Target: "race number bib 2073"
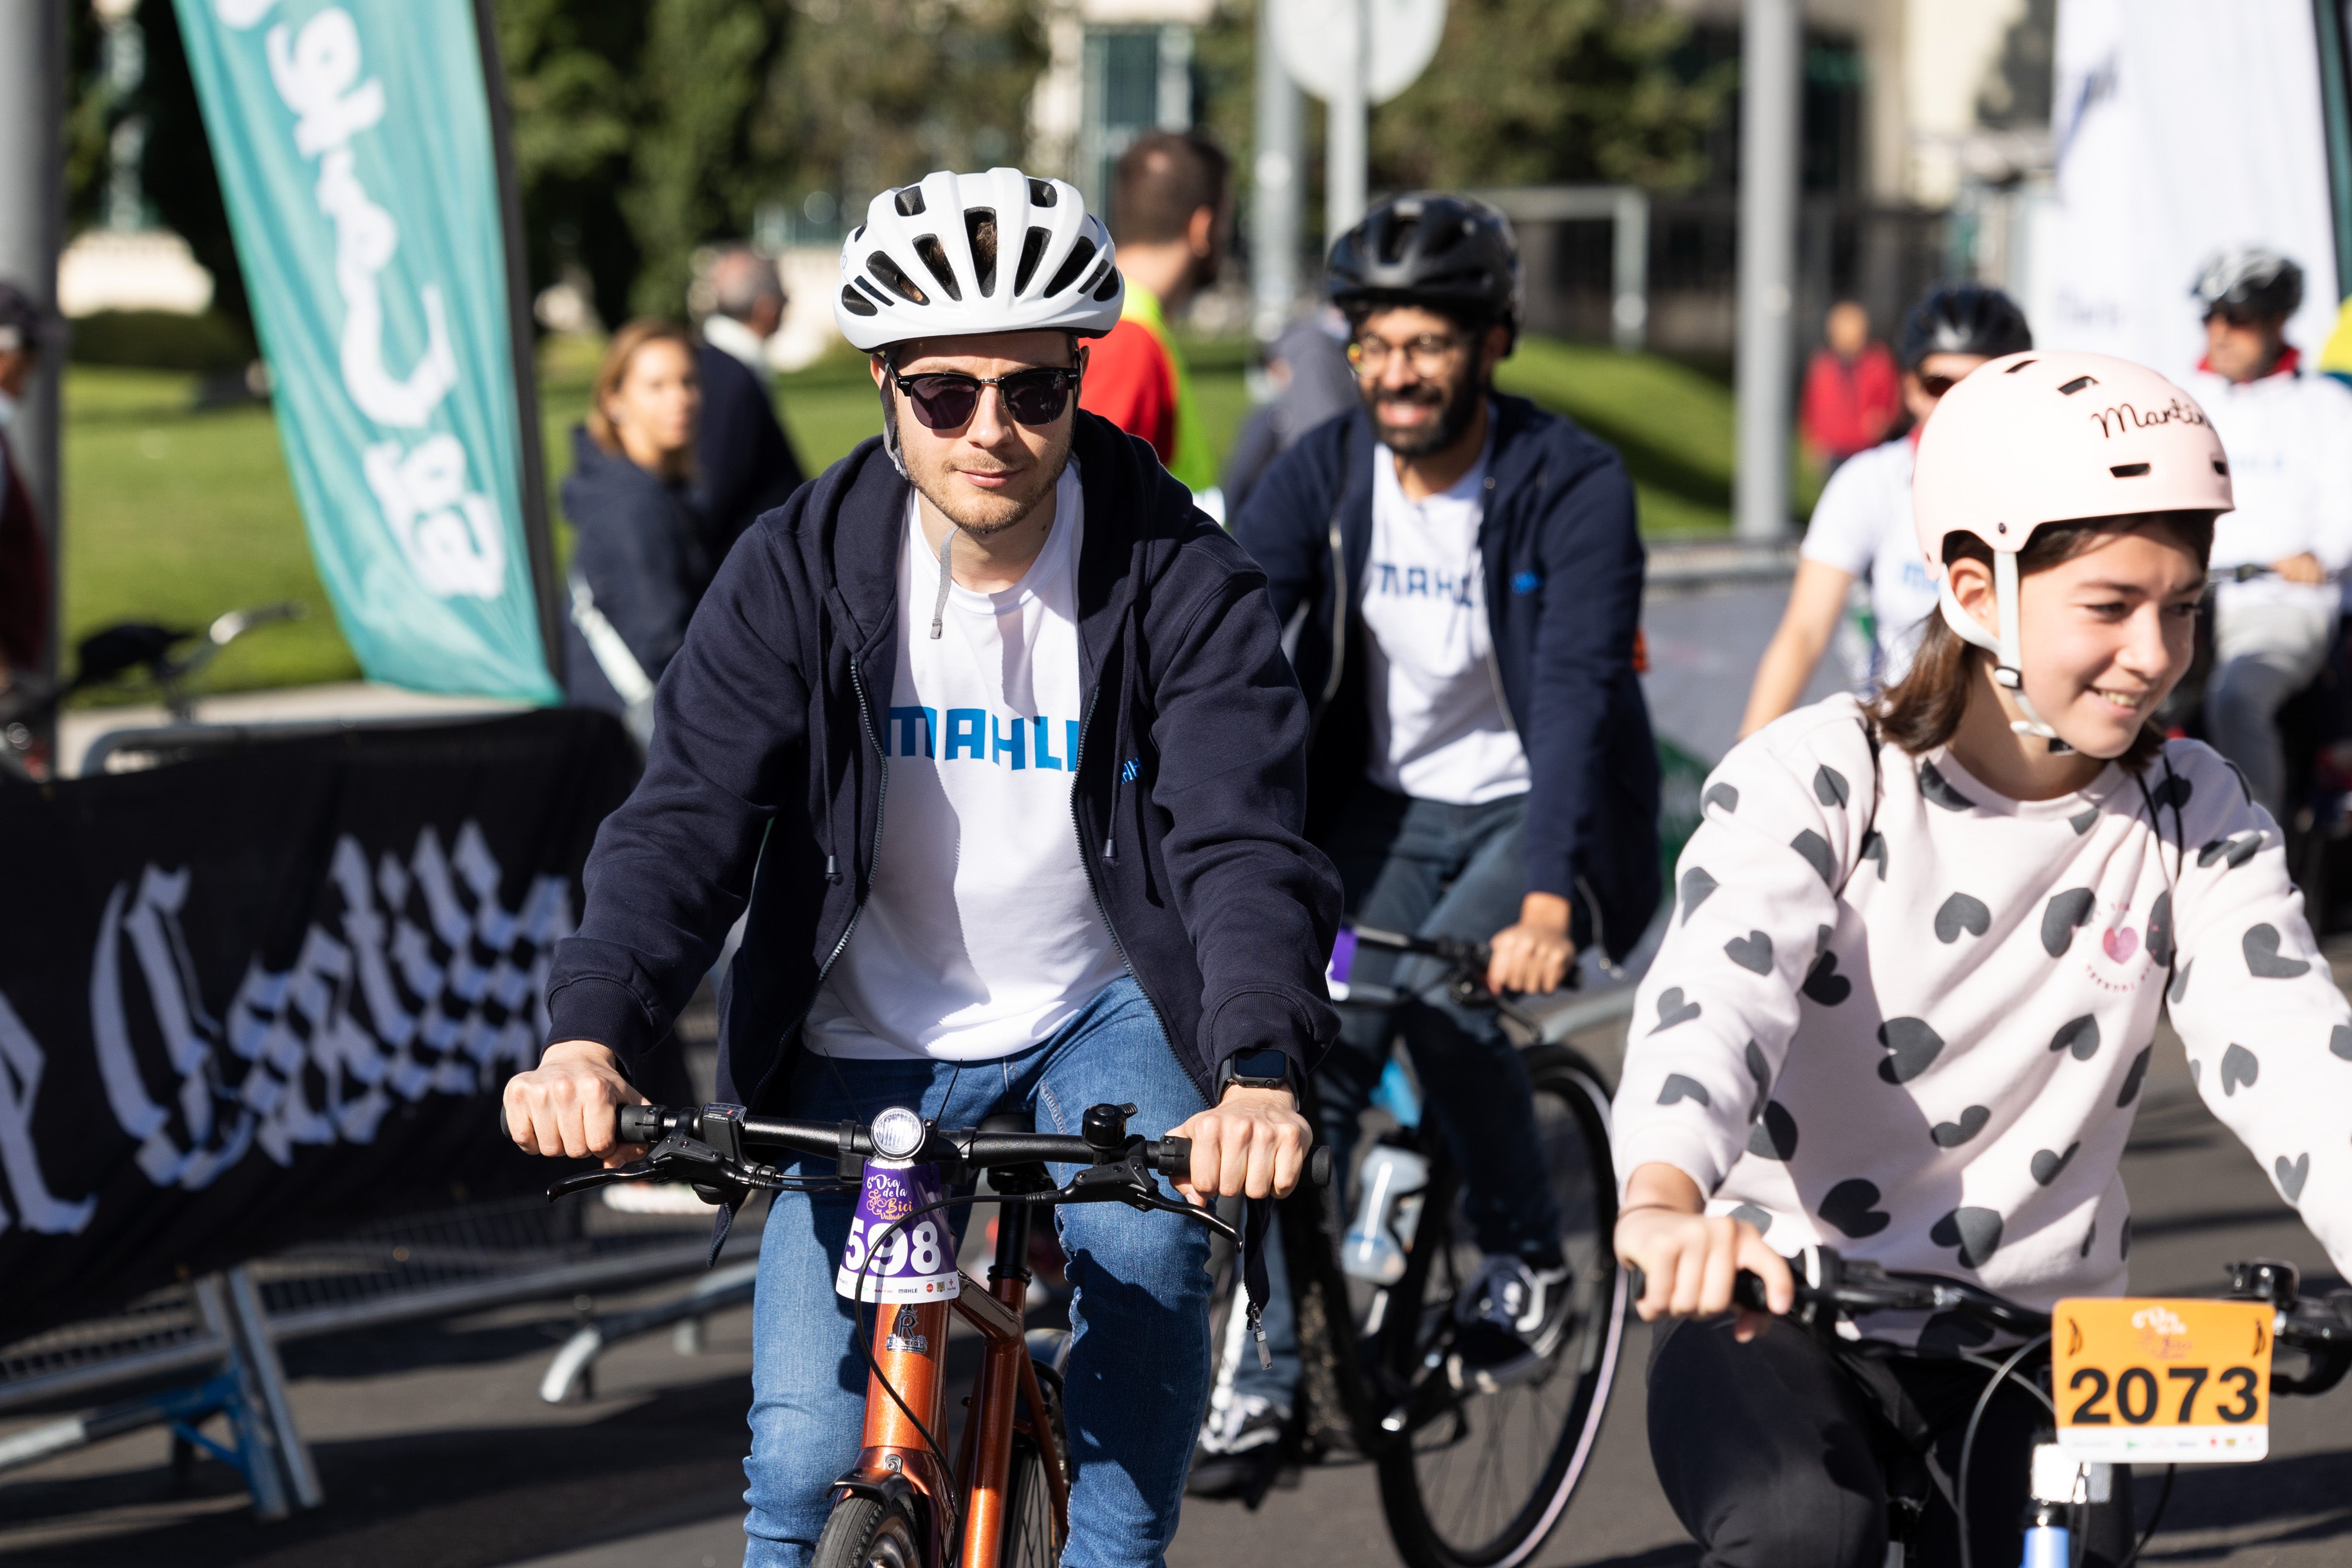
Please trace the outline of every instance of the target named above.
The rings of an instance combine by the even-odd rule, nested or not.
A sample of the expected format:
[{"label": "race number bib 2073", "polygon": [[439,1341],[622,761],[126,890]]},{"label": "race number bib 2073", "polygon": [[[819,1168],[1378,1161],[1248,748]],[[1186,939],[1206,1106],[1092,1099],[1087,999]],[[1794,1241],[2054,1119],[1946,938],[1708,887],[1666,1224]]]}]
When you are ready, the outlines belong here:
[{"label": "race number bib 2073", "polygon": [[947,1210],[929,1207],[943,1197],[938,1166],[870,1159],[865,1165],[864,1183],[836,1275],[836,1294],[854,1300],[887,1303],[950,1301],[959,1295],[959,1277]]},{"label": "race number bib 2073", "polygon": [[2204,1463],[2259,1460],[2267,1456],[2267,1411],[2273,1309],[2269,1303],[2186,1299],[2076,1299],[2058,1301],[2053,1316],[2053,1375],[2060,1449],[2075,1461]]}]

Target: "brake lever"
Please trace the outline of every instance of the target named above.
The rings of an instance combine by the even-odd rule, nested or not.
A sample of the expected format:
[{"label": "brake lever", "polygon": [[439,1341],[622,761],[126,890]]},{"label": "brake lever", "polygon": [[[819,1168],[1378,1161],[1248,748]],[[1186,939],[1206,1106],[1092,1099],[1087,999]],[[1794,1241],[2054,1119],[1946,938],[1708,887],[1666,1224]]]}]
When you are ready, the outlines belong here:
[{"label": "brake lever", "polygon": [[654,1147],[646,1156],[621,1166],[577,1174],[558,1180],[546,1189],[551,1203],[569,1195],[600,1186],[646,1179],[692,1184],[709,1201],[722,1202],[730,1196],[759,1190],[782,1190],[783,1176],[772,1166],[738,1162],[703,1141],[673,1132]]}]

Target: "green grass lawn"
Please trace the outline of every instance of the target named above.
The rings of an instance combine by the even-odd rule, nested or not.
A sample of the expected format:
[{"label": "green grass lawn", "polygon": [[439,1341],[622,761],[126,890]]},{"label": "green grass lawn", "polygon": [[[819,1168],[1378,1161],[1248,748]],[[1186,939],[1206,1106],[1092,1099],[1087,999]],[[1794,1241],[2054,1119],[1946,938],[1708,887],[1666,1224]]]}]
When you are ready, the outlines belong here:
[{"label": "green grass lawn", "polygon": [[[179,373],[74,365],[66,374],[64,586],[67,645],[110,622],[137,619],[195,628],[233,608],[292,599],[307,606],[307,621],[261,629],[226,651],[205,675],[203,689],[219,692],[355,678],[359,674],[314,570],[269,410],[255,405],[202,411],[194,406],[195,378]],[[1721,383],[1667,360],[1529,338],[1502,370],[1500,385],[1573,417],[1622,451],[1636,482],[1643,531],[1659,538],[1727,530],[1733,444],[1731,395]],[[779,407],[803,461],[814,473],[878,428],[876,397],[861,357],[844,355],[781,380]],[[543,357],[541,404],[551,486],[569,467],[569,430],[584,413],[595,350],[557,340]],[[1245,342],[1205,340],[1187,343],[1202,414],[1221,459],[1247,411]],[[152,700],[152,692],[128,687],[93,700]],[[557,508],[557,555],[568,555],[569,536]],[[1797,497],[1801,512],[1812,503],[1810,481]]]}]

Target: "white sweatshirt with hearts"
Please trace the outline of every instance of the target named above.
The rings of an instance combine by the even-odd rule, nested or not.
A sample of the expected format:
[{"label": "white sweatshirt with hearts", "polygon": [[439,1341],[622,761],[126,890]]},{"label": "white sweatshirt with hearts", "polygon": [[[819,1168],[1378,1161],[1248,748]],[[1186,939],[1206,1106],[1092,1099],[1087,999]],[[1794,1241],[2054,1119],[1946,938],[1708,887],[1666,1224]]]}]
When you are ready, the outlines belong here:
[{"label": "white sweatshirt with hearts", "polygon": [[[2199,742],[2175,741],[2139,776],[2112,765],[2080,794],[2030,803],[1998,797],[1939,748],[1918,758],[1871,743],[1854,700],[1843,696],[1792,713],[1735,747],[1707,781],[1702,822],[1680,859],[1667,936],[1640,988],[1612,1126],[1619,1180],[1653,1161],[1683,1169],[1710,1196],[1709,1212],[1748,1218],[1784,1255],[1815,1242],[1894,1268],[1957,1275],[2043,1308],[2063,1296],[2124,1291],[2131,1228],[2118,1169],[2166,995],[2204,1098],[2302,1214],[2339,1269],[2352,1275],[2352,1014],[2315,949],[2285,866],[2282,835],[2222,757]],[[1979,1338],[1973,1325],[1886,1315],[1864,1325],[1869,1336],[1904,1343]]]}]

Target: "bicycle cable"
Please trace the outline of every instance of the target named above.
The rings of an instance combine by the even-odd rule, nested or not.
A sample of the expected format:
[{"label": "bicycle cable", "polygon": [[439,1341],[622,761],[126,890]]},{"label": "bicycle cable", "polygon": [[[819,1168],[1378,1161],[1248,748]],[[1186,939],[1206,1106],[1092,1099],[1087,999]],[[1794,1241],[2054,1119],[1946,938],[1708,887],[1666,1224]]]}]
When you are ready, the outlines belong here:
[{"label": "bicycle cable", "polygon": [[[2013,1376],[2015,1367],[2031,1354],[2047,1343],[2050,1337],[2047,1333],[2026,1341],[1998,1368],[1977,1400],[1964,1432],[1955,1484],[1954,1510],[1958,1526],[1958,1541],[1960,1568],[1974,1568],[1969,1513],[1969,1486],[1973,1448],[1982,1417],[1997,1390]],[[2039,1388],[2017,1380],[2038,1398],[2043,1397]]]},{"label": "bicycle cable", "polygon": [[2178,1468],[2176,1464],[2168,1464],[2148,1522],[2131,1549],[2117,1564],[2116,1568],[2133,1568],[2160,1525],[2171,1496]]}]

